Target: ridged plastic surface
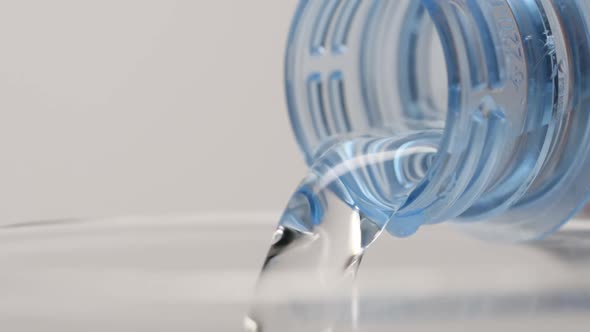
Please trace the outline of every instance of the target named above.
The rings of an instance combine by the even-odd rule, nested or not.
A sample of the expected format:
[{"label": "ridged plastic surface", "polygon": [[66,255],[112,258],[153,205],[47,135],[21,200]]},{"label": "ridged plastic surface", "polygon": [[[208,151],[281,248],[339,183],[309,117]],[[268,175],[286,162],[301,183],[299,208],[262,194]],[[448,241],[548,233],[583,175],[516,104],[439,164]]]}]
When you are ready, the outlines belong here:
[{"label": "ridged plastic surface", "polygon": [[295,134],[309,164],[317,164],[320,156],[334,146],[353,141],[358,137],[389,138],[413,136],[417,140],[401,146],[424,145],[437,147],[436,157],[428,158],[428,170],[417,172],[421,158],[400,159],[391,171],[397,180],[392,182],[382,178],[365,182],[362,193],[387,190],[403,176],[414,174],[412,191],[401,209],[391,216],[390,231],[408,224],[421,225],[453,219],[463,222],[482,236],[511,240],[531,239],[547,234],[569,219],[586,202],[590,185],[590,122],[587,114],[590,89],[590,40],[588,26],[589,5],[585,1],[547,0],[424,0],[418,1],[302,0],[298,9],[289,39],[286,64],[286,88],[288,105]]}]

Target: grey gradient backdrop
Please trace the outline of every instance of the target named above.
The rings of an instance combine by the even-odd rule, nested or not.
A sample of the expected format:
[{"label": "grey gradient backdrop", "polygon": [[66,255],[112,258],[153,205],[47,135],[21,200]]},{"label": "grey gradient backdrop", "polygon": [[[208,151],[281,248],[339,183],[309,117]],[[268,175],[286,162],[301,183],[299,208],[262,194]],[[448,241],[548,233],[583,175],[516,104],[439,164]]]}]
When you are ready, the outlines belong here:
[{"label": "grey gradient backdrop", "polygon": [[123,215],[184,214],[225,211],[236,212],[280,209],[305,169],[291,134],[283,96],[282,68],[285,38],[297,0],[208,1],[194,0],[21,0],[0,2],[0,201],[0,222],[78,217],[103,217]]}]

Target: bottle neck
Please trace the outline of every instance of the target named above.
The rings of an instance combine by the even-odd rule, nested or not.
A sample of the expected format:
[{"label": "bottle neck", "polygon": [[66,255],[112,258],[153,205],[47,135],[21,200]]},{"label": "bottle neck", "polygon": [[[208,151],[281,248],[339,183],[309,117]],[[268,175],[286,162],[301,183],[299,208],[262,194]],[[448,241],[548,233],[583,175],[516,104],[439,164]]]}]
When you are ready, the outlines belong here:
[{"label": "bottle neck", "polygon": [[[587,78],[590,73],[588,15],[590,7],[585,1],[549,0],[509,0],[327,1],[302,1],[290,38],[286,71],[288,103],[293,127],[309,163],[313,163],[323,143],[351,133],[378,135],[406,135],[410,133],[440,131],[436,144],[438,151],[425,174],[405,204],[390,223],[393,234],[397,225],[433,223],[456,218],[467,221],[487,220],[485,234],[516,234],[520,238],[531,238],[543,234],[570,217],[586,198],[590,176],[584,170],[590,163],[588,159],[589,125],[585,95],[590,91]],[[546,211],[542,219],[533,211]]]},{"label": "bottle neck", "polygon": [[[439,155],[414,197],[400,213],[400,217],[415,215],[417,211],[423,211],[423,222],[432,223],[458,217],[468,220],[487,220],[503,214],[531,194],[530,190],[533,185],[543,187],[542,178],[548,179],[555,170],[550,164],[560,159],[561,149],[554,148],[568,133],[562,129],[572,108],[572,87],[574,77],[571,73],[571,56],[568,52],[570,41],[560,21],[561,14],[551,1],[516,1],[512,0],[456,1],[428,0],[415,4],[424,7],[437,30],[443,48],[447,71],[448,100],[444,134],[439,146]],[[419,94],[410,94],[403,104],[417,109],[422,102]],[[410,80],[424,80],[424,77],[409,74]],[[413,82],[417,87],[421,82]],[[444,191],[444,199],[439,198]]]}]

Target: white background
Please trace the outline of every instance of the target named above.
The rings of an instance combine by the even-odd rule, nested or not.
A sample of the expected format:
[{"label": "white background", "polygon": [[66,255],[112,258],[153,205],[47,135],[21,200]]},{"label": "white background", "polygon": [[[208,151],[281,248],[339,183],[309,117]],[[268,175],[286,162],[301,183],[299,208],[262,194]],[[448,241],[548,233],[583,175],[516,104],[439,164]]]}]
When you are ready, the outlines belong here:
[{"label": "white background", "polygon": [[255,0],[246,1],[146,0],[21,0],[0,2],[0,222],[78,217],[102,217],[125,215],[192,214],[207,212],[236,212],[280,209],[305,170],[290,130],[283,94],[283,56],[287,32],[297,1]]}]

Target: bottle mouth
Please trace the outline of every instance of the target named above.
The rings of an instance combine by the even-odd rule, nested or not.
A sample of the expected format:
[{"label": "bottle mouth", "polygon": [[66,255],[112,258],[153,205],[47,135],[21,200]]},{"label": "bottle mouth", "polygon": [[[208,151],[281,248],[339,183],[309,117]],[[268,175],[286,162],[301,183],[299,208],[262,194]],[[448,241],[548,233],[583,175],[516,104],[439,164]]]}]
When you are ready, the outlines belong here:
[{"label": "bottle mouth", "polygon": [[574,34],[587,39],[587,34],[580,31],[584,21],[577,4],[560,5],[548,0],[523,1],[507,0],[480,1],[438,0],[363,1],[359,0],[332,0],[316,1],[302,0],[290,34],[286,63],[286,92],[291,121],[298,141],[309,164],[313,164],[326,142],[352,135],[392,136],[423,132],[439,138],[430,143],[438,147],[438,151],[407,203],[390,225],[407,222],[432,223],[458,217],[467,220],[495,219],[501,213],[507,218],[506,209],[543,201],[551,191],[555,191],[556,169],[569,169],[558,162],[575,147],[573,132],[568,130],[577,107],[574,68],[580,68],[580,48],[572,50],[571,41]]}]

